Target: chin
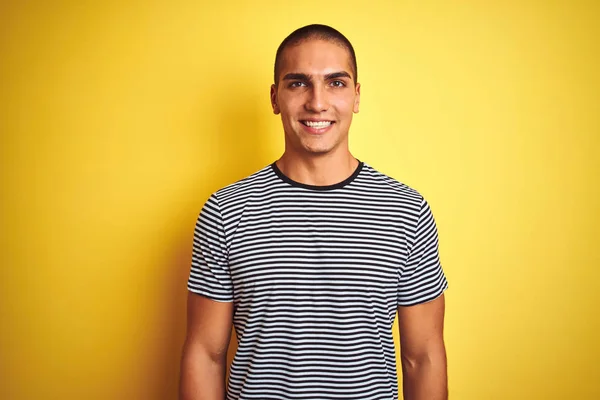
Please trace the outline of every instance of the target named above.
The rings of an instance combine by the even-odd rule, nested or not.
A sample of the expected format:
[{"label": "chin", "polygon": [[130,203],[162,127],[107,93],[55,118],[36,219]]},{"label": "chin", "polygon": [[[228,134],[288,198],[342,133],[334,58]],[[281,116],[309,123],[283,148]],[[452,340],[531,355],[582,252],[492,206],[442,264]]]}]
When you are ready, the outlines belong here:
[{"label": "chin", "polygon": [[335,148],[335,146],[319,145],[313,146],[307,145],[303,146],[303,147],[306,152],[315,155],[321,155],[331,153]]},{"label": "chin", "polygon": [[307,137],[301,134],[297,134],[290,143],[290,144],[294,143],[293,147],[299,152],[309,155],[313,155],[315,156],[328,154],[333,152],[340,146],[341,142],[335,139],[338,139],[334,136],[324,137]]},{"label": "chin", "polygon": [[323,155],[331,153],[332,149],[306,149],[306,152],[311,154],[312,155]]}]

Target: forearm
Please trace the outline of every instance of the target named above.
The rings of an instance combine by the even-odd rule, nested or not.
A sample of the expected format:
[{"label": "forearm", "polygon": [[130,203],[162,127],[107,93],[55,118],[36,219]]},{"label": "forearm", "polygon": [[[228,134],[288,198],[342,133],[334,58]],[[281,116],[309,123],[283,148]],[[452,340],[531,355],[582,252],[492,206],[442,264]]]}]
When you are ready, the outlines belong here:
[{"label": "forearm", "polygon": [[212,357],[207,353],[200,349],[194,349],[190,346],[186,345],[183,352],[180,377],[180,400],[225,400],[225,392],[226,356],[216,358]]},{"label": "forearm", "polygon": [[403,358],[402,362],[403,380],[403,388],[404,400],[448,400],[447,377],[447,365],[445,352],[433,356],[425,356],[420,359],[414,360],[408,360]]}]

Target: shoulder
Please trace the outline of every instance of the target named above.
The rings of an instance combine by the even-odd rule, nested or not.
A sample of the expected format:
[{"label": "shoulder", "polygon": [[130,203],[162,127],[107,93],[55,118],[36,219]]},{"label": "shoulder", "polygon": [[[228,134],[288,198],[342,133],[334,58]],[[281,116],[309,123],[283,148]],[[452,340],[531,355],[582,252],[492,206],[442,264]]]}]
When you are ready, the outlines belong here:
[{"label": "shoulder", "polygon": [[357,179],[357,184],[359,184],[365,188],[365,190],[377,191],[377,192],[395,199],[405,204],[414,206],[420,208],[425,201],[423,196],[417,190],[394,178],[383,173],[366,163],[363,163],[363,170],[359,177],[361,179]]},{"label": "shoulder", "polygon": [[242,179],[221,188],[212,194],[210,200],[217,202],[221,210],[228,208],[236,204],[242,203],[271,187],[276,181],[276,177],[272,170],[271,164],[263,168]]}]

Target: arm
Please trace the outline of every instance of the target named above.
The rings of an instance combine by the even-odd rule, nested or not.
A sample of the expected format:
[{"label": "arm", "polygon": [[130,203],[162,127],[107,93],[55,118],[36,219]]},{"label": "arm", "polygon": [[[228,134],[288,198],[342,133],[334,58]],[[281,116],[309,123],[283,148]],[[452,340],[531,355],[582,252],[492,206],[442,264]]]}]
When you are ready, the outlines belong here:
[{"label": "arm", "polygon": [[217,302],[196,294],[188,292],[187,314],[188,318],[187,333],[182,355],[180,383],[180,400],[225,400],[225,382],[227,362],[227,352],[230,340],[232,328],[233,302]]},{"label": "arm", "polygon": [[398,316],[400,336],[401,358],[403,377],[403,392],[405,400],[444,400],[448,399],[447,380],[447,367],[446,354],[443,336],[443,328],[445,305],[444,294],[434,300],[423,304],[398,308]]}]

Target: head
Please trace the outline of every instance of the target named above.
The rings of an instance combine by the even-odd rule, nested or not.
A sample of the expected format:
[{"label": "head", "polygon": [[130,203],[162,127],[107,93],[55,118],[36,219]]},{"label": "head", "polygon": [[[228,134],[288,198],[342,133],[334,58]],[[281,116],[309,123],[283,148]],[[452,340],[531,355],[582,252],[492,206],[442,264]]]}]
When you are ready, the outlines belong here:
[{"label": "head", "polygon": [[298,154],[307,155],[327,154],[337,150],[348,151],[348,134],[353,114],[359,111],[360,85],[357,81],[356,57],[352,46],[346,37],[333,28],[323,25],[309,25],[294,31],[282,42],[277,51],[274,72],[274,83],[271,88],[271,101],[274,113],[281,115],[285,134],[286,152],[291,151]]}]

